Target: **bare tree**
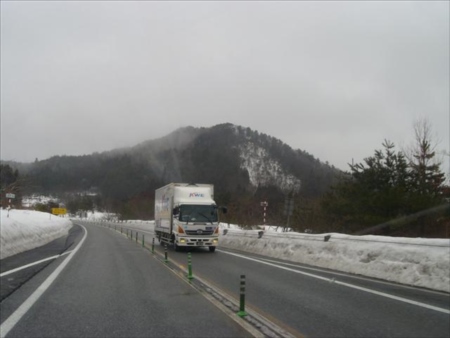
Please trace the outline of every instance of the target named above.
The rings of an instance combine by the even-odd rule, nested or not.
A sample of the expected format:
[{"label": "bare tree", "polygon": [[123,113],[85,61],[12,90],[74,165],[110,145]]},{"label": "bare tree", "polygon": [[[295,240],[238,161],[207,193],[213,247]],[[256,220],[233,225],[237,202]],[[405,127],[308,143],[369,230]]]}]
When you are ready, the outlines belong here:
[{"label": "bare tree", "polygon": [[405,151],[405,155],[408,159],[411,172],[413,178],[412,182],[413,188],[417,193],[435,198],[439,197],[442,191],[442,187],[445,180],[445,175],[440,168],[442,163],[439,159],[436,150],[439,142],[433,140],[432,130],[431,125],[428,119],[423,118],[418,120],[414,124],[414,143]]}]

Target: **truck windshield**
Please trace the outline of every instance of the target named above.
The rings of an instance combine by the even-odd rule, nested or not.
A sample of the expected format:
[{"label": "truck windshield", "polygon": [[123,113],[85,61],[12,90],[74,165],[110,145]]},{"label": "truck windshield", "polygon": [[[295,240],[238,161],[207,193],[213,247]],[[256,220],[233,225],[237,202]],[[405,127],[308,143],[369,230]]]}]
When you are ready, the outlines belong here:
[{"label": "truck windshield", "polygon": [[217,210],[216,206],[212,205],[180,205],[180,213],[179,220],[186,222],[208,222],[210,223],[217,222],[218,218],[217,215]]}]

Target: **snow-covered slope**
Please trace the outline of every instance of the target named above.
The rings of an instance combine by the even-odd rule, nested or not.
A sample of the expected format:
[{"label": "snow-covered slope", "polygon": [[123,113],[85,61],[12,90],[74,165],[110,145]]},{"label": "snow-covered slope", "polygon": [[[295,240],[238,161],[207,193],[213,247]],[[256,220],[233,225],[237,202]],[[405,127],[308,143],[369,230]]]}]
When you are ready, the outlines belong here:
[{"label": "snow-covered slope", "polygon": [[274,185],[279,187],[284,191],[288,192],[291,191],[298,192],[301,185],[301,181],[293,175],[284,171],[280,163],[269,156],[268,152],[263,148],[250,141],[239,146],[241,162],[241,168],[247,170],[251,183],[254,187]]}]

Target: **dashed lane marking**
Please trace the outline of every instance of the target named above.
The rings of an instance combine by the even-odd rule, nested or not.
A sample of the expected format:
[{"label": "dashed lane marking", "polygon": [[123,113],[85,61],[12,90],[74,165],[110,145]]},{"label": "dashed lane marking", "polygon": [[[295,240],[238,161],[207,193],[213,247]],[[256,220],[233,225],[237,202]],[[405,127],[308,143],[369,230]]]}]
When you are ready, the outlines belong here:
[{"label": "dashed lane marking", "polygon": [[0,274],[0,277],[6,276],[8,275],[22,270],[42,263],[47,261],[52,260],[71,253],[73,251],[68,251],[58,255],[57,255],[50,257],[31,263],[25,265],[8,271],[4,272]]}]

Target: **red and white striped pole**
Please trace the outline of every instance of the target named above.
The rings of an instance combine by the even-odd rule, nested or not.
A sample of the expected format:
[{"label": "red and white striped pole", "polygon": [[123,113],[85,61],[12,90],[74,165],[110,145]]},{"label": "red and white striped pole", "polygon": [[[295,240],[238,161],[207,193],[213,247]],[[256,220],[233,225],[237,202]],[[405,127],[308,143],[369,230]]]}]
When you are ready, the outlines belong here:
[{"label": "red and white striped pole", "polygon": [[263,207],[263,225],[267,224],[266,223],[266,209],[268,205],[268,202],[264,201],[265,202],[261,202],[261,206]]}]

